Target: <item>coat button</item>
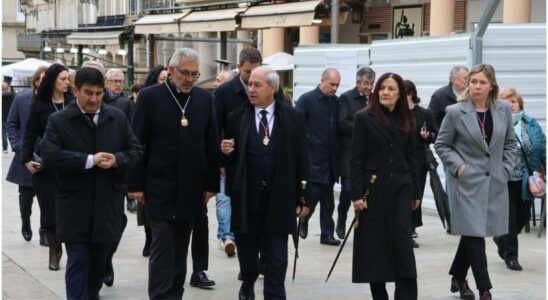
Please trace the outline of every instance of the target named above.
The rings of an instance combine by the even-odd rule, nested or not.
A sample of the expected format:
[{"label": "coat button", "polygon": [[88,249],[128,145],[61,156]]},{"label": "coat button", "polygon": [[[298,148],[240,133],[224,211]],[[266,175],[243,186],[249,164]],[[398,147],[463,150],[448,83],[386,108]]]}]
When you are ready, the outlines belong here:
[{"label": "coat button", "polygon": [[394,159],[392,158],[390,158],[389,163],[393,163],[394,161]]},{"label": "coat button", "polygon": [[488,153],[485,154],[486,157],[490,157],[490,154]]},{"label": "coat button", "polygon": [[391,142],[390,147],[393,147],[393,144]]},{"label": "coat button", "polygon": [[391,178],[395,177],[394,176],[392,171],[389,176]]},{"label": "coat button", "polygon": [[485,176],[490,176],[490,173],[489,172],[485,172]]}]

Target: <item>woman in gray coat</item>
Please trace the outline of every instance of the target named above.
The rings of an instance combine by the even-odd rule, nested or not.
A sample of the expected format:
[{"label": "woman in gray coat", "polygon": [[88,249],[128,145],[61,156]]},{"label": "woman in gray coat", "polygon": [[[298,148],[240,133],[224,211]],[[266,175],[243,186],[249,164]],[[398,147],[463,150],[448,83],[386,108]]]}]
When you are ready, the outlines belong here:
[{"label": "woman in gray coat", "polygon": [[468,82],[469,86],[462,94],[458,103],[447,107],[447,114],[442,123],[435,145],[435,149],[448,171],[447,185],[451,214],[452,234],[462,235],[449,274],[453,275],[451,282],[451,291],[460,293],[461,299],[474,299],[474,294],[468,286],[466,278],[469,267],[471,267],[482,300],[491,299],[490,289],[492,288],[487,268],[484,237],[502,235],[508,232],[508,212],[509,206],[507,182],[513,167],[516,149],[517,150],[510,109],[507,104],[497,100],[499,89],[497,84],[493,67],[487,64],[478,64],[470,71]]}]

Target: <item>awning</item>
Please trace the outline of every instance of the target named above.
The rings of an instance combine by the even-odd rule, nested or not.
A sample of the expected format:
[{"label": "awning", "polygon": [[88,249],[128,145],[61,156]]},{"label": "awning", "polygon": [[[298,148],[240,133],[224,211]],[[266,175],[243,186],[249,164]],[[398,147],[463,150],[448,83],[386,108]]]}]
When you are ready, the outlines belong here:
[{"label": "awning", "polygon": [[134,22],[135,28],[135,33],[140,34],[151,34],[174,33],[179,33],[179,26],[178,21],[182,18],[189,14],[189,10],[185,12],[172,14],[163,14],[147,15],[140,19]]},{"label": "awning", "polygon": [[313,25],[312,21],[314,20],[315,12],[316,7],[323,1],[319,0],[314,0],[312,1],[306,1],[276,4],[252,6],[242,15],[241,24],[242,29],[255,29],[275,27],[296,27]]},{"label": "awning", "polygon": [[243,12],[248,8],[233,8],[229,9],[212,10],[202,11],[194,11],[180,20],[180,28],[181,32],[205,32],[228,31],[234,31],[236,24],[236,17],[239,13]]},{"label": "awning", "polygon": [[75,32],[67,36],[67,44],[80,45],[119,45],[119,37],[124,31],[113,31],[91,32],[86,32],[82,31],[80,32]]}]

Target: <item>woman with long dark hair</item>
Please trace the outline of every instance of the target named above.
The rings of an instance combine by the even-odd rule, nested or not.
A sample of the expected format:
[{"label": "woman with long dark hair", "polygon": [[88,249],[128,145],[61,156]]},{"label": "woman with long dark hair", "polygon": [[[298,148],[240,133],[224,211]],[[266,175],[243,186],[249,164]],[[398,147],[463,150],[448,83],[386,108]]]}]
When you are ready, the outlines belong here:
[{"label": "woman with long dark hair", "polygon": [[47,235],[49,243],[49,269],[55,271],[59,270],[59,264],[62,254],[62,248],[60,242],[56,239],[55,211],[56,172],[41,164],[39,142],[45,131],[49,115],[63,109],[69,103],[74,99],[69,90],[70,86],[68,69],[60,64],[53,64],[47,69],[36,94],[31,102],[22,149],[22,161],[26,167],[32,174],[32,182],[38,199],[41,205],[41,226],[47,229]]},{"label": "woman with long dark hair", "polygon": [[451,234],[461,235],[459,243],[449,274],[451,275],[451,292],[460,292],[460,299],[475,299],[475,295],[468,285],[466,275],[471,267],[481,300],[490,300],[492,286],[487,266],[487,258],[485,250],[485,237],[502,235],[508,233],[509,206],[508,181],[512,175],[517,147],[512,121],[511,109],[507,103],[498,100],[499,89],[493,67],[487,64],[478,64],[469,71],[468,87],[460,96],[457,103],[447,107],[447,113],[442,123],[435,145],[435,149],[447,170],[447,188],[451,214]]},{"label": "woman with long dark hair", "polygon": [[[386,73],[379,78],[366,108],[356,115],[353,137],[351,163],[351,181],[353,205],[358,214],[359,223],[354,233],[353,266],[352,281],[356,283],[369,283],[373,299],[388,299],[385,282],[396,282],[395,299],[417,299],[417,276],[412,241],[412,211],[420,205],[420,192],[416,151],[412,136],[415,122],[407,102],[404,83],[401,77],[394,73]],[[376,181],[371,183],[372,176],[376,176]]]},{"label": "woman with long dark hair", "polygon": [[145,87],[162,83],[165,81],[168,75],[168,72],[166,67],[162,65],[157,65],[149,71],[147,78],[145,82]]},{"label": "woman with long dark hair", "polygon": [[[438,129],[434,121],[434,118],[432,114],[429,110],[422,107],[419,104],[421,100],[418,96],[415,84],[409,80],[405,80],[404,83],[406,90],[406,96],[409,107],[410,110],[415,119],[415,126],[411,135],[415,142],[416,150],[418,159],[417,163],[419,167],[420,198],[422,202],[428,169],[427,166],[426,155],[426,151],[429,150],[429,145],[435,141],[437,135]],[[421,204],[419,207],[413,211],[412,215],[413,235],[413,246],[418,249],[419,245],[415,240],[418,236],[416,232],[416,228],[422,226],[422,217]]]}]

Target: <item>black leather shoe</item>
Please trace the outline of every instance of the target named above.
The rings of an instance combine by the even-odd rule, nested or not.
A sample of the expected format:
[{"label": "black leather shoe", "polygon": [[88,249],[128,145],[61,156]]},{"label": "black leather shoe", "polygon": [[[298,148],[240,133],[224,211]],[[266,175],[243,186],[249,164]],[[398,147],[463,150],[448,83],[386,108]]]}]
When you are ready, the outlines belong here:
[{"label": "black leather shoe", "polygon": [[412,239],[412,244],[413,248],[419,248],[419,244],[414,240],[416,239]]},{"label": "black leather shoe", "polygon": [[30,222],[30,220],[26,220],[22,222],[22,235],[25,240],[26,241],[30,241],[32,238],[32,232]]},{"label": "black leather shoe", "polygon": [[238,274],[237,278],[239,281],[243,281],[243,278],[241,274],[241,270]]},{"label": "black leather shoe", "polygon": [[504,260],[505,260],[505,249],[504,244],[502,240],[502,237],[494,236],[493,239],[497,247],[499,257]]},{"label": "black leather shoe", "polygon": [[342,223],[337,220],[337,225],[335,231],[339,239],[344,239],[346,230],[345,225],[345,223]]},{"label": "black leather shoe", "polygon": [[308,223],[307,221],[299,220],[300,224],[300,229],[299,234],[302,239],[306,239],[306,238],[308,234]]},{"label": "black leather shoe", "polygon": [[486,291],[482,293],[480,299],[481,300],[492,300],[492,297],[490,291]]},{"label": "black leather shoe", "polygon": [[522,267],[517,259],[506,260],[506,265],[508,269],[516,271],[522,271],[523,269]]},{"label": "black leather shoe", "polygon": [[137,210],[137,204],[136,200],[131,199],[127,199],[127,204],[126,206],[128,211],[132,213],[136,212]]},{"label": "black leather shoe", "polygon": [[334,245],[335,246],[340,245],[341,241],[336,239],[332,236],[327,236],[329,237],[321,237],[320,240],[320,244],[330,245]]},{"label": "black leather shoe", "polygon": [[255,300],[255,296],[253,288],[247,289],[242,286],[239,291],[239,300]]},{"label": "black leather shoe", "polygon": [[47,237],[47,231],[45,230],[41,231],[39,231],[40,238],[39,243],[42,246],[49,247],[49,241]]},{"label": "black leather shoe", "polygon": [[475,296],[473,292],[469,287],[467,281],[468,280],[459,280],[454,277],[452,277],[450,290],[453,294],[454,293],[458,291],[460,295],[460,299],[473,300],[475,299]]},{"label": "black leather shoe", "polygon": [[103,278],[103,282],[106,286],[110,287],[113,285],[114,279],[114,273],[112,263],[112,261],[110,261],[105,269],[104,275]]},{"label": "black leather shoe", "polygon": [[204,288],[213,286],[215,285],[215,281],[209,279],[204,271],[200,271],[192,273],[190,281],[190,285],[194,287]]}]

